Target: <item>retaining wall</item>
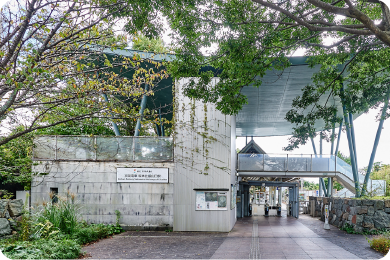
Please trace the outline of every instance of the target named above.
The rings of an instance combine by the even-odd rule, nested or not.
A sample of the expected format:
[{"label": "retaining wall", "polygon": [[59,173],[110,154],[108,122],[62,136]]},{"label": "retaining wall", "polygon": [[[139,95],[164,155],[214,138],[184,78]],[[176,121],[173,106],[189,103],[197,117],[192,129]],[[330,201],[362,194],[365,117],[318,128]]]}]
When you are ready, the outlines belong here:
[{"label": "retaining wall", "polygon": [[10,237],[10,235],[16,232],[17,225],[16,221],[20,221],[21,216],[23,212],[23,200],[19,199],[13,200],[4,199],[0,200],[0,239]]},{"label": "retaining wall", "polygon": [[390,200],[380,200],[358,199],[334,198],[328,198],[310,197],[310,204],[315,203],[315,216],[321,216],[321,220],[325,221],[325,213],[324,206],[328,204],[330,208],[329,213],[329,223],[338,227],[342,227],[346,224],[350,224],[354,229],[357,232],[367,231],[381,229],[390,229]]}]

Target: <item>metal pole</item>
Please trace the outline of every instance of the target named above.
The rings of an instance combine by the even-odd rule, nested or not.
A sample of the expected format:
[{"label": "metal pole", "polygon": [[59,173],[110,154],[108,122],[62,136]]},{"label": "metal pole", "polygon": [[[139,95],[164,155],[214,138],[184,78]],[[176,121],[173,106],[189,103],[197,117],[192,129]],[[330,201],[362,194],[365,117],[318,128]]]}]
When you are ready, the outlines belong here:
[{"label": "metal pole", "polygon": [[[320,158],[322,158],[323,150],[323,133],[321,130],[320,135]],[[324,182],[323,178],[321,178],[319,179],[322,185],[324,195],[325,195],[326,198],[327,196],[327,192],[328,194],[325,183]]]},{"label": "metal pole", "polygon": [[333,179],[330,177],[328,177],[328,183],[327,194],[328,196],[326,197],[331,197],[333,194],[332,195],[333,191]]},{"label": "metal pole", "polygon": [[312,137],[310,137],[311,139],[313,150],[315,155],[317,155],[316,149],[314,141]]},{"label": "metal pole", "polygon": [[159,112],[160,123],[161,129],[161,136],[165,136],[164,131],[164,126],[162,120],[161,112],[161,108],[160,107]]},{"label": "metal pole", "polygon": [[351,129],[351,135],[353,144],[354,152],[354,157],[356,168],[358,171],[357,155],[356,143],[355,138],[354,128],[353,121],[353,117],[352,113],[349,113],[350,127],[351,125],[350,131]]},{"label": "metal pole", "polygon": [[331,153],[330,153],[332,156],[334,148],[335,130],[335,123],[336,113],[335,113],[333,121],[333,126],[331,138],[331,143],[332,141],[331,146]]},{"label": "metal pole", "polygon": [[365,177],[361,195],[363,196],[366,194],[367,188],[367,184],[370,176],[374,161],[376,153],[377,148],[381,134],[386,113],[390,97],[390,86],[389,88],[384,105],[382,112],[380,123],[379,123],[374,144],[369,163],[367,170],[366,176]]},{"label": "metal pole", "polygon": [[[351,135],[350,131],[349,126],[348,118],[345,105],[344,102],[344,100],[342,98],[343,108],[344,119],[345,123],[347,132],[347,136],[350,154],[351,159],[351,163],[353,174],[355,186],[356,197],[360,197],[360,193],[359,180],[358,178],[356,166],[354,162],[354,153]],[[344,91],[343,86],[341,89],[342,94]]]},{"label": "metal pole", "polygon": [[[111,120],[112,125],[114,129],[114,131],[116,136],[120,136],[119,128],[118,128],[117,124],[113,121]],[[108,98],[106,94],[104,92],[102,95],[106,103],[108,103]],[[111,118],[114,118],[113,114],[111,112]]]},{"label": "metal pole", "polygon": [[147,96],[146,92],[148,91],[148,84],[145,84],[145,93],[142,98],[140,111],[139,118],[138,118],[135,130],[134,136],[139,136],[141,126],[141,122],[143,117],[144,110],[146,106]]},{"label": "metal pole", "polygon": [[339,147],[340,139],[342,131],[343,119],[341,119],[340,124],[338,137],[337,142],[335,153],[335,157],[337,157]]}]

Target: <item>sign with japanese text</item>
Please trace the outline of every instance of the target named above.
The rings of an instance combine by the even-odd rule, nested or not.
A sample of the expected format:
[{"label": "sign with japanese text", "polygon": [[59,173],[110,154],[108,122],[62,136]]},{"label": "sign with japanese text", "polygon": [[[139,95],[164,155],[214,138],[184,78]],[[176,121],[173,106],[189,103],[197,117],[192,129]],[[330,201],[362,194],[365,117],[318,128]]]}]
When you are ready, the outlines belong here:
[{"label": "sign with japanese text", "polygon": [[169,181],[169,173],[168,168],[117,168],[117,182],[147,183],[168,183]]}]

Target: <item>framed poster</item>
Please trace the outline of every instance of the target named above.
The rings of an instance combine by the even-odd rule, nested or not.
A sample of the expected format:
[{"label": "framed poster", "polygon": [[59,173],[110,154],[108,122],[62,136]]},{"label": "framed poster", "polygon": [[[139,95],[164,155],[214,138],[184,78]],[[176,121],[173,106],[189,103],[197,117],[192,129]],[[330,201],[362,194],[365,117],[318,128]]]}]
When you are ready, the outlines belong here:
[{"label": "framed poster", "polygon": [[227,210],[227,192],[213,191],[196,191],[196,210]]}]

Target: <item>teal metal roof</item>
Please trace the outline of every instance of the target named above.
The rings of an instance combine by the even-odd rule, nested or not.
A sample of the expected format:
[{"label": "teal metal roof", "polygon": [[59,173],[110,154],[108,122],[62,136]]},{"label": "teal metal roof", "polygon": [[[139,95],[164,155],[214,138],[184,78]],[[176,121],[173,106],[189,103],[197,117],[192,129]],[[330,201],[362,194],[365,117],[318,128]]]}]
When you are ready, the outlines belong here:
[{"label": "teal metal roof", "polygon": [[[247,86],[242,89],[242,93],[247,96],[248,102],[238,114],[236,117],[236,132],[237,136],[273,136],[288,135],[292,134],[294,125],[285,120],[285,115],[291,108],[293,99],[302,93],[302,88],[312,82],[311,78],[313,74],[319,70],[319,66],[312,68],[309,67],[306,61],[307,57],[290,57],[291,66],[283,71],[274,70],[268,71],[262,79],[262,85],[259,87]],[[170,119],[172,115],[172,78],[162,80],[159,85],[155,87],[155,95],[148,98],[147,108],[151,109],[164,106],[163,113]],[[120,55],[132,57],[136,54],[145,59],[151,59],[157,61],[172,61],[176,55],[168,54],[157,54],[153,53],[127,49],[123,50],[113,50],[107,49],[103,52],[109,56]],[[339,115],[342,116],[342,109],[340,100],[331,98],[328,104],[337,104],[339,108]],[[319,104],[324,105],[329,95],[324,94]],[[321,130],[325,122],[318,122],[315,126],[317,130]],[[125,76],[132,77],[132,73],[121,73]],[[203,68],[207,70],[214,68]]]},{"label": "teal metal roof", "polygon": [[[248,104],[244,105],[243,108],[236,117],[236,136],[273,136],[288,135],[292,134],[294,125],[284,119],[286,114],[292,107],[292,103],[293,99],[302,93],[302,88],[312,82],[311,78],[313,74],[319,70],[319,66],[310,69],[308,65],[305,61],[307,57],[293,57],[290,60],[293,65],[283,71],[274,70],[268,71],[262,79],[262,85],[259,87],[247,86],[242,89],[242,93],[248,97]],[[337,104],[339,109],[339,115],[342,116],[342,109],[340,100],[336,99],[330,98],[327,104]],[[324,122],[319,122],[315,125],[316,131],[320,130],[324,126]],[[319,104],[324,105],[329,95],[323,95]]]}]

